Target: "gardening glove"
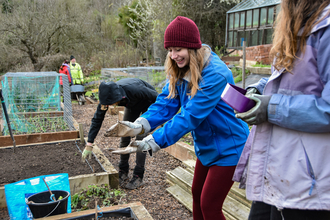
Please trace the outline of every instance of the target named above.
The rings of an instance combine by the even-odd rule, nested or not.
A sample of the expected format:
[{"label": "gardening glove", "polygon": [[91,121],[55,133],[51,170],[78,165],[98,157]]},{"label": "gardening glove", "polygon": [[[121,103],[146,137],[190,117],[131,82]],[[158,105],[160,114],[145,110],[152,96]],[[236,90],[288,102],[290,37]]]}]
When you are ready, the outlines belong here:
[{"label": "gardening glove", "polygon": [[127,121],[118,121],[115,125],[111,126],[106,132],[104,136],[107,137],[135,137],[136,135],[143,134],[144,132],[143,126],[141,124],[134,122],[134,123]]},{"label": "gardening glove", "polygon": [[82,160],[84,161],[89,154],[89,159],[91,159],[92,152],[93,146],[91,145],[86,144],[86,146],[82,154]]},{"label": "gardening glove", "polygon": [[138,152],[142,152],[144,153],[149,152],[150,156],[152,156],[152,153],[155,152],[159,151],[160,149],[159,145],[156,143],[152,135],[149,135],[140,141],[135,141],[131,142],[129,146],[125,148],[126,149],[112,151],[112,153],[117,154],[128,154]]},{"label": "gardening glove", "polygon": [[252,88],[247,89],[247,91],[245,95],[246,96],[254,94],[260,94],[258,90],[254,87],[250,87]]},{"label": "gardening glove", "polygon": [[268,114],[267,116],[268,110],[268,105],[271,98],[271,96],[261,95],[255,94],[251,94],[246,96],[256,102],[256,104],[253,108],[246,112],[241,113],[237,113],[235,116],[238,118],[242,119],[250,125],[257,125],[262,123],[268,120]]},{"label": "gardening glove", "polygon": [[[245,96],[247,97],[253,94],[260,94],[258,90],[254,87],[249,87],[251,88],[248,88],[246,93]],[[235,114],[238,114],[241,113],[235,110],[234,111]]]}]

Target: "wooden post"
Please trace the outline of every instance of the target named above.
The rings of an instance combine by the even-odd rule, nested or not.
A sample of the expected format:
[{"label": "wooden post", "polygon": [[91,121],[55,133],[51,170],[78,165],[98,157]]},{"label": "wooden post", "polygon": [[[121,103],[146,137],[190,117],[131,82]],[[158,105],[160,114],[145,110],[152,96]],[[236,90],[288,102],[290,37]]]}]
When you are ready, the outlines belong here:
[{"label": "wooden post", "polygon": [[98,210],[97,205],[97,201],[95,198],[95,220],[99,219],[98,218]]},{"label": "wooden post", "polygon": [[244,39],[243,44],[243,58],[242,73],[242,88],[245,89],[245,75],[246,59],[246,42]]},{"label": "wooden post", "polygon": [[80,140],[82,144],[85,144],[84,133],[83,128],[83,124],[79,124],[79,132]]}]

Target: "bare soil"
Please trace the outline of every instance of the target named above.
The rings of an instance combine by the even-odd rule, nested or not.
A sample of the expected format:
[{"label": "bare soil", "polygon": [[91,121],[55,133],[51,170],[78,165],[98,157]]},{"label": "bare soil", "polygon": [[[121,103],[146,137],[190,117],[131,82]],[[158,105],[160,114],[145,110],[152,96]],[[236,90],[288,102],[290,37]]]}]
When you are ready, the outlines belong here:
[{"label": "bare soil", "polygon": [[0,186],[36,176],[60,173],[68,173],[69,177],[78,175],[94,173],[104,172],[102,168],[96,160],[92,156],[92,159],[88,160],[89,166],[85,161],[83,162],[81,158],[81,154],[78,147],[82,150],[84,149],[84,145],[80,144],[80,141],[75,142],[72,141],[68,142],[61,142],[54,144],[37,145],[17,147],[14,153],[12,148],[0,149],[0,161],[6,166],[0,166]]},{"label": "bare soil", "polygon": [[[143,181],[146,183],[141,187],[134,190],[129,190],[120,185],[120,187],[126,194],[126,199],[127,203],[136,202],[141,202],[154,219],[173,219],[192,220],[192,213],[181,204],[165,190],[170,186],[166,181],[166,172],[174,169],[179,166],[185,167],[182,162],[162,150],[150,157],[148,154],[146,161],[146,169]],[[120,156],[111,154],[107,148],[115,148],[119,146],[120,138],[104,137],[105,131],[112,125],[118,121],[118,116],[114,115],[106,114],[102,126],[94,143],[100,148],[117,170]],[[84,135],[87,136],[91,124],[91,120],[95,112],[97,105],[95,104],[83,105],[73,104],[73,113],[75,120],[79,123],[83,124],[84,131]],[[135,163],[135,156],[133,153],[130,157],[130,171],[129,176],[131,179]],[[6,208],[5,209],[0,210],[0,219],[9,219]],[[69,165],[69,170],[73,169]],[[70,171],[62,171],[66,173]],[[36,174],[40,176],[44,174]],[[48,175],[50,172],[46,171]],[[80,154],[78,157],[80,160]]]}]

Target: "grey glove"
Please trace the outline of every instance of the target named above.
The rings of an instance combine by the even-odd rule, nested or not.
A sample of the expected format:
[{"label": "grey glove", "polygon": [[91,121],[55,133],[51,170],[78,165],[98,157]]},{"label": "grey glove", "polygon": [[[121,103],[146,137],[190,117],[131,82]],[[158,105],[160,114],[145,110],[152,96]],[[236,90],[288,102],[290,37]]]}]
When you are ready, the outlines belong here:
[{"label": "grey glove", "polygon": [[268,120],[268,105],[271,98],[271,96],[262,95],[254,94],[253,94],[245,96],[255,101],[257,103],[256,104],[253,108],[246,112],[241,113],[237,113],[235,116],[243,120],[249,124],[250,125],[257,125],[262,123]]},{"label": "grey glove", "polygon": [[[253,94],[260,94],[258,90],[256,89],[258,88],[253,87],[249,87],[251,88],[248,88],[246,93],[245,96],[247,97]],[[235,110],[234,111],[235,114],[241,113]]]},{"label": "grey glove", "polygon": [[134,122],[134,123],[127,121],[118,121],[115,125],[111,126],[106,132],[104,136],[107,137],[135,137],[136,135],[143,134],[144,132],[143,126],[141,124],[137,123]]},{"label": "grey glove", "polygon": [[258,90],[254,87],[252,87],[248,89],[245,95],[245,96],[255,94],[260,94]]},{"label": "grey glove", "polygon": [[128,154],[138,152],[142,152],[144,153],[149,152],[150,156],[152,156],[152,152],[156,152],[161,149],[160,148],[158,144],[155,141],[152,135],[149,135],[140,141],[135,141],[131,142],[129,146],[124,149],[121,150],[121,149],[113,151],[112,152],[112,153],[117,154]]}]

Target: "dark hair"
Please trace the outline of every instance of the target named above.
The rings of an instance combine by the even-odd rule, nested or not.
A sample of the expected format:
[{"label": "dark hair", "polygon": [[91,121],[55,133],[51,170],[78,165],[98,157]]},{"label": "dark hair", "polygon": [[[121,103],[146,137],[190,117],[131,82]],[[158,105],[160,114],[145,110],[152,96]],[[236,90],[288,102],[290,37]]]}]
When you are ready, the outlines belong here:
[{"label": "dark hair", "polygon": [[70,63],[70,61],[66,59],[65,59],[63,63],[68,64]]}]

